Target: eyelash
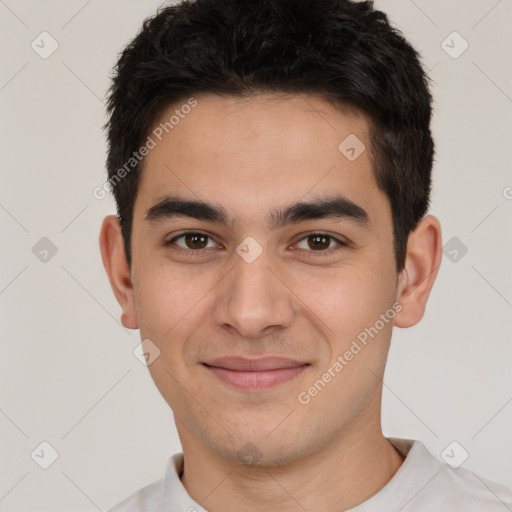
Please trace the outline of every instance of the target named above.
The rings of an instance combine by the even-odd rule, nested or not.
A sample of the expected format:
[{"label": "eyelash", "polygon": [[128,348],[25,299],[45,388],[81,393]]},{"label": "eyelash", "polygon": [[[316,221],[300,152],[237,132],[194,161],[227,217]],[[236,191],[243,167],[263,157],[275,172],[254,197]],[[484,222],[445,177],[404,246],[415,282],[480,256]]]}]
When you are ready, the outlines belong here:
[{"label": "eyelash", "polygon": [[[328,233],[322,232],[313,232],[299,239],[296,243],[298,243],[308,238],[316,236],[324,236],[337,243],[339,246],[329,249],[316,251],[312,250],[306,250],[312,257],[324,257],[329,256],[334,252],[336,252],[342,248],[349,247],[349,244]],[[201,235],[213,241],[213,238],[209,235],[200,231],[186,231],[164,243],[165,246],[169,246],[173,244],[178,240],[188,235]],[[195,257],[199,257],[204,256],[204,252],[206,248],[194,250],[195,249],[184,249],[178,246],[176,248],[172,249],[178,252],[185,253],[190,256]]]}]

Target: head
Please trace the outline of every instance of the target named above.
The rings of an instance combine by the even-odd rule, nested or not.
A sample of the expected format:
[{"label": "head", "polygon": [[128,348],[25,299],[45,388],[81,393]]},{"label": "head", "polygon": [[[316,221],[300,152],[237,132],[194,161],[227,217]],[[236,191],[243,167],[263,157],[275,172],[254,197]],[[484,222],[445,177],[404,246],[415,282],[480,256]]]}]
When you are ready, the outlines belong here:
[{"label": "head", "polygon": [[[148,368],[160,391],[173,410],[182,442],[199,444],[224,457],[235,461],[248,442],[257,447],[262,462],[276,464],[315,452],[341,434],[352,435],[357,424],[375,428],[380,422],[381,382],[393,326],[408,327],[420,321],[441,260],[440,229],[437,219],[425,215],[429,206],[433,145],[430,129],[431,97],[417,53],[370,2],[298,0],[287,1],[197,0],[166,7],[144,23],[141,31],[119,57],[109,98],[107,171],[119,214],[105,218],[100,238],[103,260],[127,328],[137,328],[160,352]],[[242,388],[212,368],[221,359],[234,356],[250,361],[270,356],[294,361],[296,374],[277,385]]]}]

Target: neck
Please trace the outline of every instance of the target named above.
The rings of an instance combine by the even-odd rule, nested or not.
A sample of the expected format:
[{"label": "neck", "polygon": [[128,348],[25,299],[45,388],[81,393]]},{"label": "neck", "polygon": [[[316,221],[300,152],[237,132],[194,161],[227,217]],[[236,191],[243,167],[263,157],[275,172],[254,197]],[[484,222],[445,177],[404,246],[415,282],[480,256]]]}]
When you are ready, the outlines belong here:
[{"label": "neck", "polygon": [[185,433],[180,431],[184,455],[184,472],[181,478],[183,484],[190,496],[210,512],[232,512],[241,510],[253,512],[276,510],[283,512],[305,510],[341,511],[350,509],[367,500],[387,484],[402,464],[403,458],[388,440],[383,436],[379,422],[376,428],[370,428],[366,423],[363,436],[360,424],[341,435],[332,443],[327,444],[321,449],[288,464],[277,466],[245,466],[233,463],[219,456]]}]

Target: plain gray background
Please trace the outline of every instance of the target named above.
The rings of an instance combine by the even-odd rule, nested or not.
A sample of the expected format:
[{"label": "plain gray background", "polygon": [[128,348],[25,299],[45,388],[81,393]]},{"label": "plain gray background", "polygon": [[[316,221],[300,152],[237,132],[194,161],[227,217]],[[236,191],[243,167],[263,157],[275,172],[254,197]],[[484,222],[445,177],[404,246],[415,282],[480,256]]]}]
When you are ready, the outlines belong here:
[{"label": "plain gray background", "polygon": [[[119,322],[120,313],[101,263],[97,239],[102,218],[115,211],[112,199],[95,200],[92,190],[104,183],[106,149],[102,126],[106,119],[103,101],[118,52],[137,32],[144,18],[154,13],[161,1],[52,1],[0,0],[1,68],[0,84],[1,128],[0,252],[1,256],[0,295],[2,325],[0,505],[0,511],[103,511],[150,482],[162,477],[168,456],[181,450],[171,412],[154,385],[147,370],[132,354],[140,340],[138,331],[127,331]],[[384,383],[383,426],[386,436],[421,439],[436,457],[455,440],[470,454],[463,466],[487,478],[512,486],[512,430],[511,219],[512,198],[511,153],[511,0],[382,0],[377,2],[420,52],[434,84],[435,112],[433,127],[437,148],[431,213],[441,219],[446,254],[423,321],[413,328],[395,331]],[[59,456],[47,470],[35,462],[52,454],[44,441],[50,444]],[[45,30],[59,46],[47,59],[40,56],[54,45]]]}]

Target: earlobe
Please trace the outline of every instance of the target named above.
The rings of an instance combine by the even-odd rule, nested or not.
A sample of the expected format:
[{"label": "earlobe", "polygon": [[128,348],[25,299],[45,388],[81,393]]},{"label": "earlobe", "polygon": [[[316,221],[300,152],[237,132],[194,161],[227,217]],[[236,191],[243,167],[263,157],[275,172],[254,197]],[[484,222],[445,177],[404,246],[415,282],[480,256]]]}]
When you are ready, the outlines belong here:
[{"label": "earlobe", "polygon": [[111,215],[103,219],[99,240],[102,260],[115,296],[122,309],[121,321],[124,327],[131,329],[137,329],[138,325],[135,304],[134,292],[131,279],[130,272],[125,253],[121,227],[117,216]]},{"label": "earlobe", "polygon": [[441,226],[436,217],[429,215],[420,220],[416,228],[409,236],[405,265],[399,277],[398,284],[397,300],[402,306],[402,310],[395,316],[395,327],[409,327],[418,323],[424,315],[427,301],[435,281],[441,261],[442,255]]}]

